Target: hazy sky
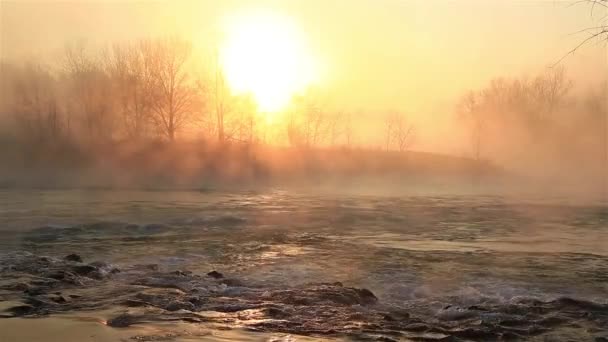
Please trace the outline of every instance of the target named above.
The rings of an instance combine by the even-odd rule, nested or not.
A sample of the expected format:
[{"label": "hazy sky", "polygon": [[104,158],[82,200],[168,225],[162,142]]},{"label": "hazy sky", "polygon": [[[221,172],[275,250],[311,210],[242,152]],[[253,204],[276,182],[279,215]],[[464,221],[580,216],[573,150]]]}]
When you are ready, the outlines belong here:
[{"label": "hazy sky", "polygon": [[[441,123],[449,130],[448,109],[456,97],[466,89],[478,87],[494,77],[532,75],[558,60],[585,36],[572,33],[593,25],[606,11],[598,7],[592,18],[588,5],[572,5],[575,1],[464,0],[460,1],[420,0],[363,0],[193,1],[4,1],[0,1],[1,57],[9,59],[22,58],[30,55],[57,58],[67,42],[83,39],[93,46],[121,40],[179,34],[191,40],[203,50],[211,50],[221,39],[221,21],[232,13],[252,9],[270,9],[291,17],[307,36],[309,45],[325,64],[321,85],[331,95],[332,103],[341,107],[366,110],[402,109],[411,114],[422,128],[431,121],[436,127],[433,134],[441,134]],[[573,79],[583,86],[596,82],[608,72],[606,45],[590,44],[563,61]]]}]

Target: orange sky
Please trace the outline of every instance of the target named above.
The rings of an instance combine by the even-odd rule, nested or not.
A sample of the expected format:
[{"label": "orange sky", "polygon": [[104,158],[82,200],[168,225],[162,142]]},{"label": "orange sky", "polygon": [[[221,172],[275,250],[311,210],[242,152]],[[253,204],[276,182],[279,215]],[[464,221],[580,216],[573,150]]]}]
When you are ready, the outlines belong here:
[{"label": "orange sky", "polygon": [[[490,0],[469,1],[425,0],[341,0],[227,1],[65,1],[0,1],[1,56],[10,60],[33,55],[56,59],[66,42],[83,39],[93,46],[121,40],[173,35],[177,34],[191,40],[205,55],[222,41],[221,21],[234,12],[252,9],[269,9],[290,17],[305,34],[311,50],[322,59],[325,71],[320,85],[328,95],[328,102],[337,107],[374,113],[389,109],[399,109],[408,112],[419,128],[419,144],[428,149],[440,149],[439,143],[449,146],[444,139],[431,139],[450,129],[451,107],[455,98],[465,90],[481,86],[492,77],[530,75],[536,73],[559,59],[584,36],[569,34],[594,24],[589,7],[551,0],[542,1]],[[591,44],[565,60],[564,64],[578,84],[597,83],[608,71],[606,46]],[[601,9],[596,9],[595,20],[601,17]]]}]

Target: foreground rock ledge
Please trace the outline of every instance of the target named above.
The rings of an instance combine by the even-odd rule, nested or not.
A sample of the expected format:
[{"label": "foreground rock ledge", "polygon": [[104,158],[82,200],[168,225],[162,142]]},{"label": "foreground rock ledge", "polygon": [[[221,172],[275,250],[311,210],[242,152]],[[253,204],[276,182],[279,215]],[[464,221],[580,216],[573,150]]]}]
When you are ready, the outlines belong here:
[{"label": "foreground rock ledge", "polygon": [[85,262],[75,253],[60,259],[24,253],[17,253],[3,258],[0,268],[0,299],[22,302],[0,314],[5,318],[16,317],[39,317],[56,313],[111,309],[116,311],[115,316],[107,321],[108,326],[119,328],[150,322],[180,321],[198,324],[209,323],[226,327],[244,327],[253,331],[281,332],[305,335],[326,335],[349,336],[362,340],[375,340],[388,341],[403,338],[418,340],[490,340],[523,339],[563,327],[585,327],[600,332],[608,326],[608,305],[566,298],[545,302],[532,299],[523,299],[515,303],[462,308],[449,306],[432,317],[416,317],[403,308],[384,304],[368,289],[344,286],[340,283],[313,283],[292,287],[282,287],[257,284],[248,284],[215,271],[200,275],[184,270],[161,272],[157,265],[132,265],[121,269],[104,262]]}]

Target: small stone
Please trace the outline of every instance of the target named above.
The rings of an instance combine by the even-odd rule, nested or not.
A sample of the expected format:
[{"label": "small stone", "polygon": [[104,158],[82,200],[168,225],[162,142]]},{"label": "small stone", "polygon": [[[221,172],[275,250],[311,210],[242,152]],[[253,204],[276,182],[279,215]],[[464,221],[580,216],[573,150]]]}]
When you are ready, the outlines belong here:
[{"label": "small stone", "polygon": [[194,311],[194,305],[190,302],[173,301],[165,308],[168,311],[172,311],[185,310]]},{"label": "small stone", "polygon": [[363,301],[363,303],[368,304],[374,303],[378,301],[378,299],[370,290],[363,288],[361,289],[355,289],[355,290]]},{"label": "small stone", "polygon": [[122,314],[112,319],[108,320],[106,324],[109,326],[114,327],[127,327],[138,322],[138,317],[128,314]]},{"label": "small stone", "polygon": [[50,299],[55,302],[60,304],[65,303],[69,301],[69,297],[66,297],[62,295],[59,295],[55,296],[50,298]]},{"label": "small stone", "polygon": [[214,270],[208,273],[207,272],[207,276],[209,276],[215,279],[220,279],[224,277],[223,274],[218,272]]},{"label": "small stone", "polygon": [[76,274],[84,276],[88,275],[93,272],[98,270],[98,268],[92,265],[80,265],[73,267],[73,270]]},{"label": "small stone", "polygon": [[83,259],[77,254],[70,254],[66,256],[65,255],[64,260],[74,262],[83,262]]},{"label": "small stone", "polygon": [[194,305],[203,305],[205,301],[200,297],[192,296],[188,298],[188,302],[192,303]]}]

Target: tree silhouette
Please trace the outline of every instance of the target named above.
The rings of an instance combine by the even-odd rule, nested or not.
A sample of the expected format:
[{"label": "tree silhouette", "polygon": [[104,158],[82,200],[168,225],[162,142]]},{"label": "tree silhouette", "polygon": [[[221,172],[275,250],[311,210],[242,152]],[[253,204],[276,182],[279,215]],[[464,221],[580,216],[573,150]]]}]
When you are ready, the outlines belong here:
[{"label": "tree silhouette", "polygon": [[387,152],[393,142],[396,146],[396,149],[401,152],[406,151],[410,146],[413,140],[414,126],[407,121],[403,113],[397,112],[390,112],[385,119],[385,145]]},{"label": "tree silhouette", "polygon": [[145,42],[131,44],[115,45],[105,56],[105,67],[112,83],[113,89],[113,97],[116,104],[116,110],[121,116],[125,133],[129,138],[138,139],[144,136],[149,128],[154,98],[154,81],[152,73],[151,63],[146,52],[146,46]]},{"label": "tree silhouette", "polygon": [[73,117],[79,120],[86,132],[84,136],[88,141],[105,140],[111,139],[113,132],[113,114],[108,100],[111,96],[110,92],[109,79],[101,66],[98,56],[94,56],[86,48],[83,42],[67,46],[65,52],[63,62],[63,74],[67,81],[69,99],[67,104],[69,115],[69,121]]},{"label": "tree silhouette", "polygon": [[200,100],[198,92],[190,77],[187,68],[192,48],[188,42],[174,38],[147,42],[144,50],[146,54],[145,58],[150,60],[152,70],[151,75],[154,87],[152,106],[153,118],[157,127],[169,141],[175,140],[175,135],[187,122],[193,115]]}]

